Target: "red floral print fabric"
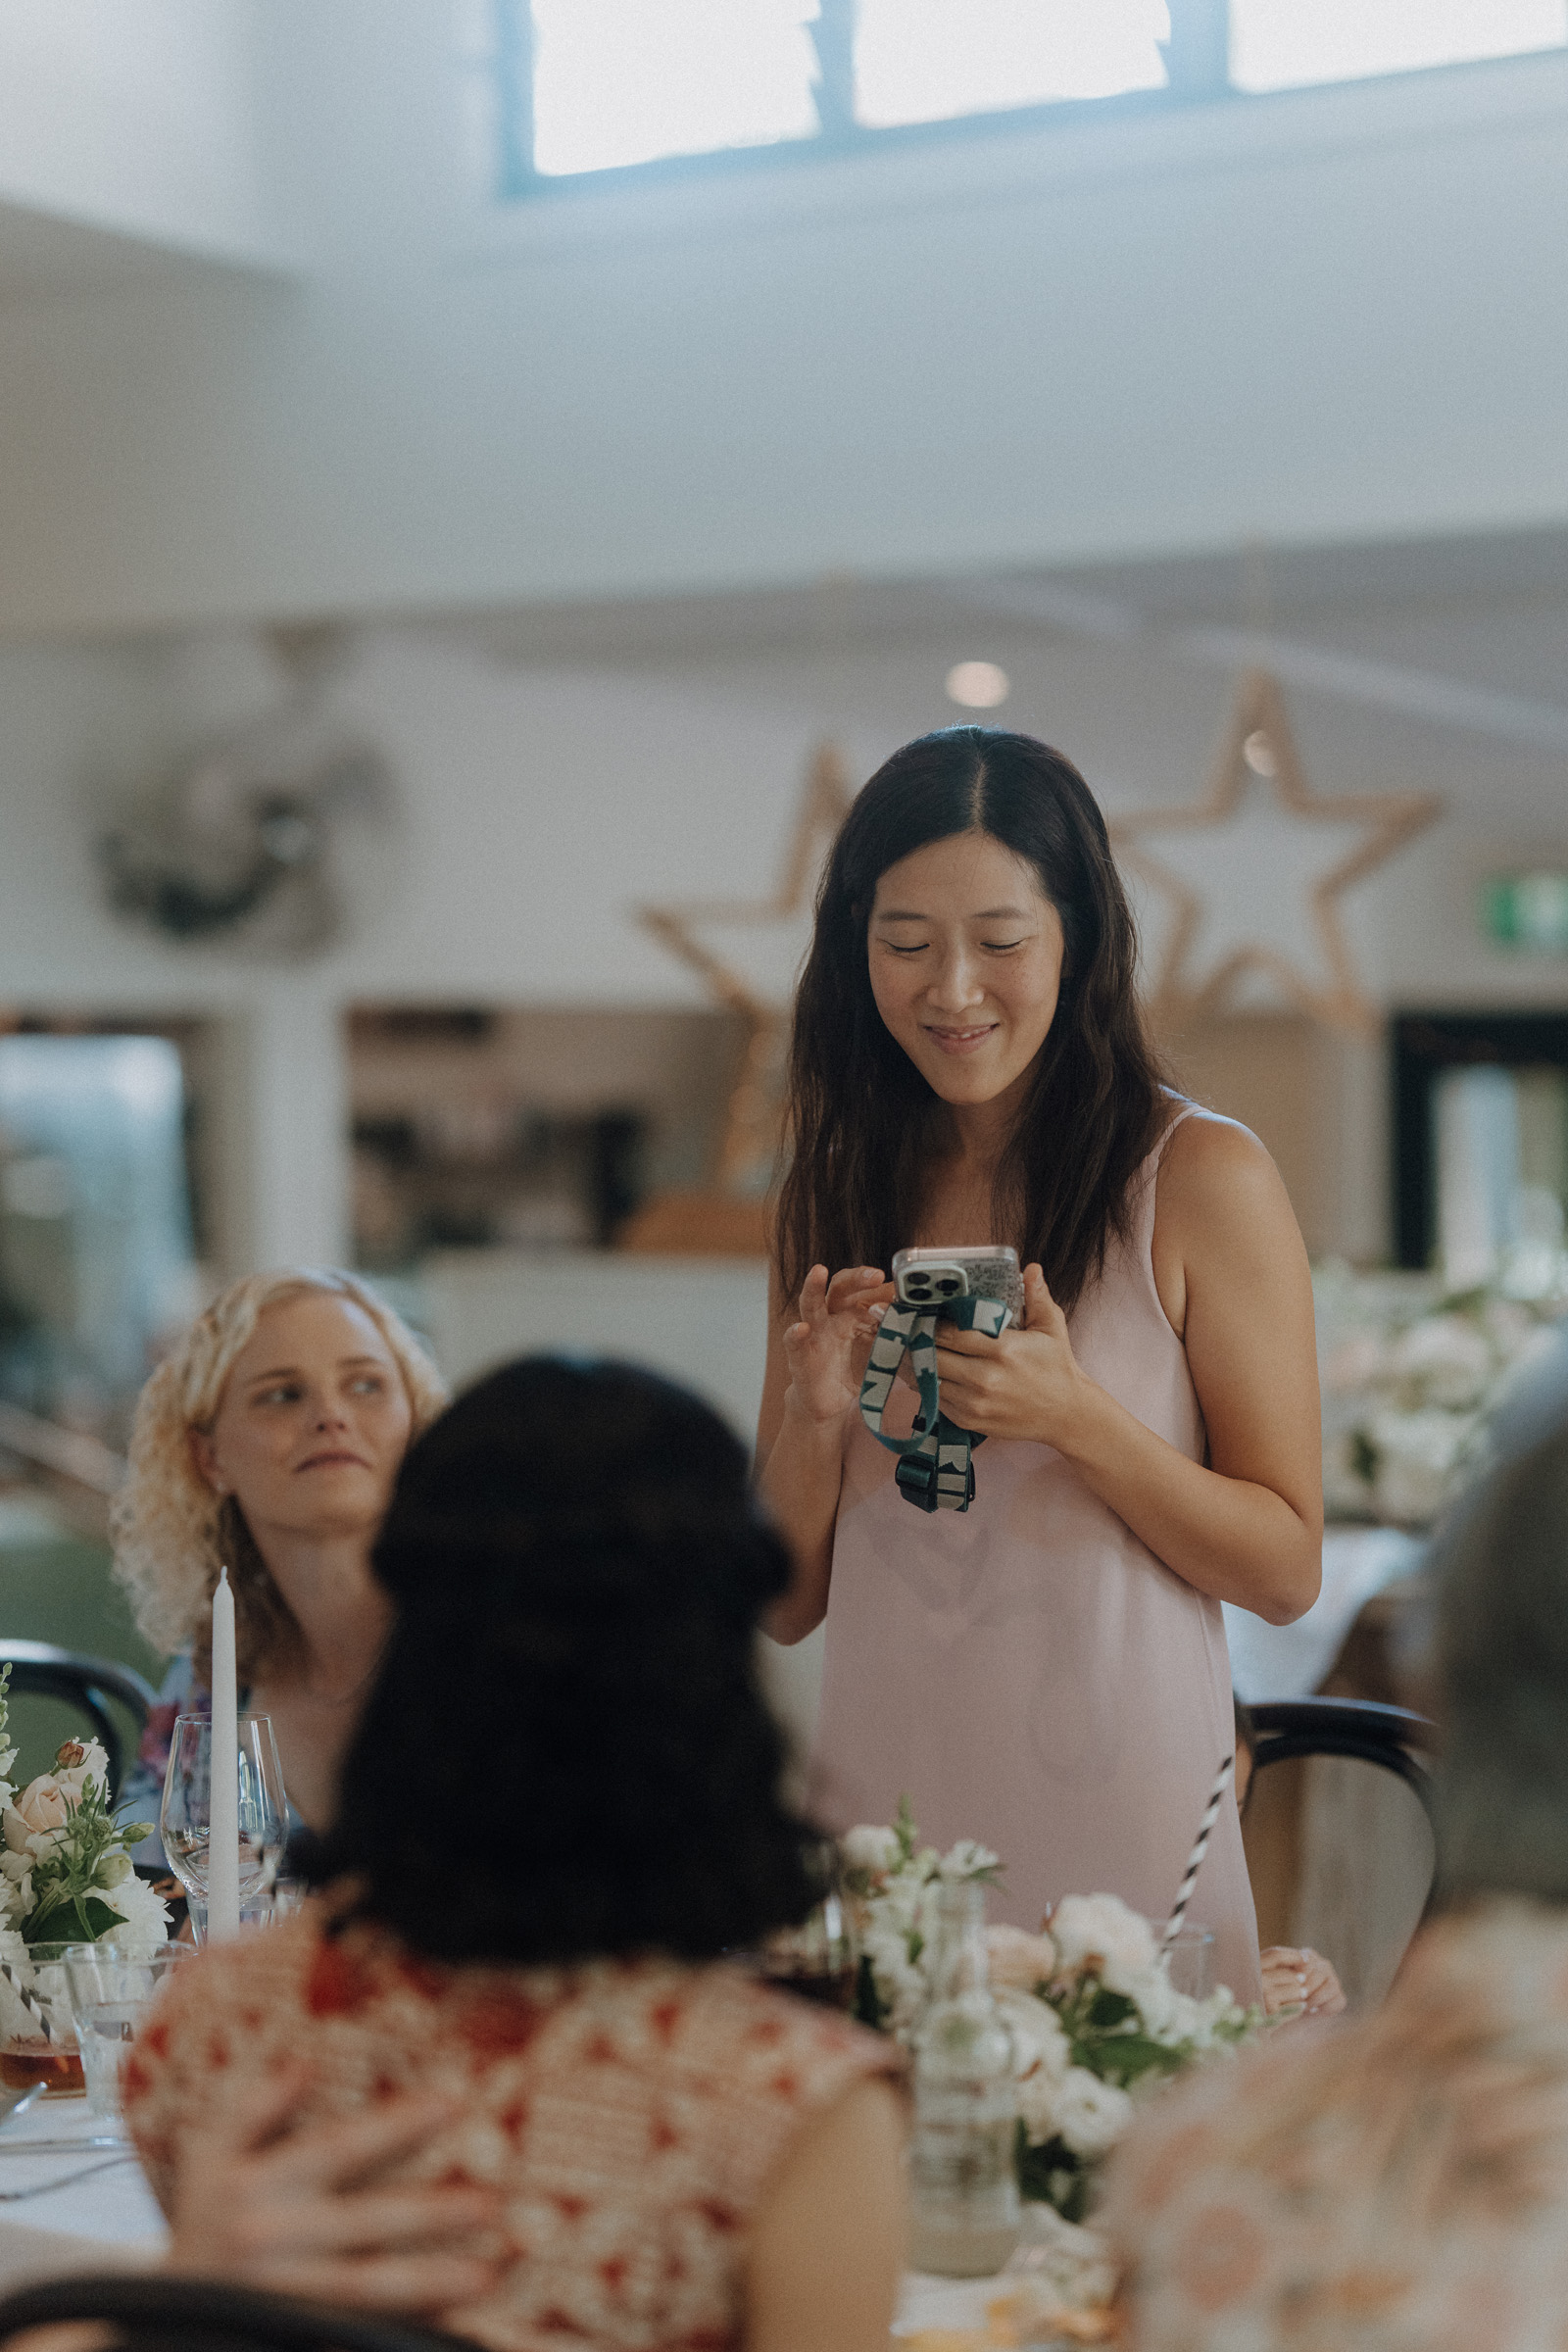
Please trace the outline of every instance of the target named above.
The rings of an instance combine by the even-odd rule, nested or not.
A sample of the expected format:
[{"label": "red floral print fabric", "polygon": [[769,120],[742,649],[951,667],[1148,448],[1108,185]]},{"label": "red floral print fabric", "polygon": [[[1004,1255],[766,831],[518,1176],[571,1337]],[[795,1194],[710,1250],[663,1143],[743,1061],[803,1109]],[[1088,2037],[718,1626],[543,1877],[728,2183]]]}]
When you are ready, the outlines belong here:
[{"label": "red floral print fabric", "polygon": [[1117,2152],[1103,2216],[1126,2260],[1125,2297],[1131,2343],[1141,2352],[1534,2352],[1568,2340],[1568,1913],[1519,1903],[1494,1903],[1424,1931],[1383,2007],[1365,2018],[1286,2034],[1275,2046],[1156,2101]]},{"label": "red floral print fabric", "polygon": [[265,1934],[206,1954],[173,1982],[124,2070],[125,2117],[152,2182],[167,2208],[180,2143],[240,2090],[303,2057],[313,2071],[303,2121],[339,2116],[367,2103],[434,2088],[464,2098],[464,2115],[402,2168],[405,2176],[494,2184],[505,2192],[505,2272],[489,2299],[443,2315],[443,2325],[500,2352],[554,2352],[573,2340],[613,2352],[724,2352],[741,2341],[740,2284],[748,2226],[772,2175],[801,2127],[865,2075],[898,2071],[892,2046],[833,2014],[764,1985],[727,1964],[693,1966],[655,1956],[553,1970],[436,1965],[367,1926],[329,1935],[318,1903]]}]

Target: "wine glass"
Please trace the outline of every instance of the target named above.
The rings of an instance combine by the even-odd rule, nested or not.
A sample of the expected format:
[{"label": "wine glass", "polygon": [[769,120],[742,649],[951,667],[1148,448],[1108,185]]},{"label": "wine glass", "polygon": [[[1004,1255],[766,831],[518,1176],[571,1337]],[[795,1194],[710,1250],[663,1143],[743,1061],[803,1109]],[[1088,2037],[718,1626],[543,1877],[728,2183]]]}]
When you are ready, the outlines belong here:
[{"label": "wine glass", "polygon": [[808,1849],[806,1864],[818,1900],[801,1925],[776,1932],[765,1940],[760,1956],[761,1974],[773,1983],[824,2005],[848,2011],[854,2007],[858,1958],[854,1923],[843,1890],[837,1845],[825,1838]]},{"label": "wine glass", "polygon": [[[160,1832],[168,1861],[195,1903],[205,1908],[208,1895],[212,1745],[212,1724],[205,1716],[179,1715],[173,1726],[160,1818]],[[239,1891],[241,1904],[265,1894],[272,1886],[287,1837],[287,1800],[270,1718],[252,1715],[238,1724]]]}]

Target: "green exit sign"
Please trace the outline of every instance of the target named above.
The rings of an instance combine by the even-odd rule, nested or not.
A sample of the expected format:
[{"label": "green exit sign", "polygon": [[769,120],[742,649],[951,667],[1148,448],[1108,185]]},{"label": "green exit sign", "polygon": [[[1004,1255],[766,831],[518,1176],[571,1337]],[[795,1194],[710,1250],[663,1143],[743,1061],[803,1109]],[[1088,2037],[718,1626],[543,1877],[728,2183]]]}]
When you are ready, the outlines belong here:
[{"label": "green exit sign", "polygon": [[1502,945],[1540,953],[1568,955],[1568,871],[1540,870],[1491,878],[1482,886],[1480,909],[1482,931],[1487,938]]}]

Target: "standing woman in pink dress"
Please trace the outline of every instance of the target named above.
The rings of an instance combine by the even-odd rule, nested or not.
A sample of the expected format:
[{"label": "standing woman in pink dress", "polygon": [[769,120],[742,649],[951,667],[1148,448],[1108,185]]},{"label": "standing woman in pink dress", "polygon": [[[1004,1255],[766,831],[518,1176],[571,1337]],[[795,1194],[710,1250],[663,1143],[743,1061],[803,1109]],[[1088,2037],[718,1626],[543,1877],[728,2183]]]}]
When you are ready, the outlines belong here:
[{"label": "standing woman in pink dress", "polygon": [[[1221,1600],[1286,1624],[1311,1604],[1320,1581],[1321,1467],[1312,1304],[1306,1254],[1278,1171],[1248,1130],[1190,1105],[1164,1086],[1135,1001],[1136,935],[1097,803],[1070,762],[1031,737],[964,725],[906,745],[867,783],[845,821],[826,871],[796,1010],[791,1071],[794,1156],[779,1204],[772,1328],[759,1441],[762,1490],[795,1553],[796,1578],[768,1629],[793,1643],[826,1619],[825,1674],[813,1772],[817,1808],[837,1826],[889,1819],[905,1792],[932,1843],[976,1837],[1006,1859],[1001,1912],[1028,1928],[1063,1893],[1110,1890],[1152,1918],[1169,1909],[1216,1764],[1232,1747],[1232,1697]],[[1025,1268],[1026,1325],[994,1338],[951,1329],[937,1352],[944,1414],[990,1441],[975,1453],[976,1499],[966,1512],[911,1508],[858,1409],[859,1382],[895,1250],[988,1243],[1014,1246]],[[1216,1931],[1219,1976],[1243,1999],[1261,1994],[1255,1923],[1234,1800],[1224,1806],[1189,1917]],[[886,1434],[908,1434],[915,1398],[902,1384],[887,1407]]]}]

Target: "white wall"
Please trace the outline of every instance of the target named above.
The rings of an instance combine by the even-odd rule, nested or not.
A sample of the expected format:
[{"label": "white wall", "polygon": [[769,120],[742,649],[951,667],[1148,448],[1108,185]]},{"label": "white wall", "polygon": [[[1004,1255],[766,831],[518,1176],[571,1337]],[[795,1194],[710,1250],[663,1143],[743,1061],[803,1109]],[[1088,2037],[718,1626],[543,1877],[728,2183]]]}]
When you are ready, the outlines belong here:
[{"label": "white wall", "polygon": [[271,200],[314,255],[304,282],[156,285],[0,313],[0,628],[123,627],[226,614],[415,606],[1075,559],[1137,551],[1492,528],[1568,515],[1568,457],[1557,391],[1568,366],[1562,220],[1568,211],[1568,58],[988,140],[612,198],[572,198],[482,221],[465,194],[448,0],[267,0],[260,94]]},{"label": "white wall", "polygon": [[14,205],[186,251],[276,265],[283,257],[257,119],[257,0],[0,0],[0,198]]},{"label": "white wall", "polygon": [[[700,987],[634,920],[644,901],[766,896],[777,880],[809,750],[828,731],[862,776],[900,740],[952,714],[941,698],[942,646],[849,649],[640,673],[507,668],[426,631],[368,629],[336,697],[340,710],[383,745],[398,776],[404,815],[391,834],[350,830],[343,839],[349,935],[328,956],[294,968],[160,943],[104,912],[90,850],[123,791],[278,696],[281,681],[246,637],[218,634],[159,647],[0,647],[0,1003],[218,1014],[225,1025],[223,1257],[232,1266],[338,1256],[346,1244],[340,1012],[355,999],[667,1005],[703,1003]],[[1422,781],[1451,791],[1456,813],[1345,900],[1349,934],[1373,997],[1385,1004],[1565,1002],[1566,967],[1489,950],[1475,929],[1473,890],[1482,873],[1531,855],[1568,856],[1560,784],[1546,763],[1299,697],[1292,702],[1308,772],[1323,793]],[[1115,808],[1192,796],[1226,710],[1226,684],[1103,650],[1003,645],[1019,682],[1007,717],[1064,742]],[[1374,1249],[1381,1210],[1381,1074],[1376,1054],[1348,1061],[1343,1248]]]}]

